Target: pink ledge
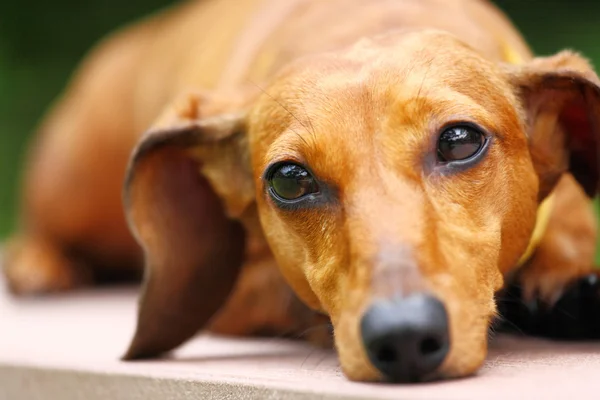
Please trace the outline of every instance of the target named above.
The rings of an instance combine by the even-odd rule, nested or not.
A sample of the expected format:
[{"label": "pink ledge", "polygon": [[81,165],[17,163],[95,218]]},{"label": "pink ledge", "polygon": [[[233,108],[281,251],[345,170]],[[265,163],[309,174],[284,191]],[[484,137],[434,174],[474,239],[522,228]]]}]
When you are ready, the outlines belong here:
[{"label": "pink ledge", "polygon": [[496,338],[486,364],[477,376],[457,381],[407,386],[363,384],[346,381],[341,372],[334,353],[315,349],[303,344],[278,340],[259,340],[220,338],[201,335],[177,351],[171,359],[130,363],[118,361],[134,328],[136,294],[134,289],[113,289],[82,292],[64,296],[16,301],[0,290],[0,399],[55,399],[59,400],[132,399],[467,399],[600,399],[600,344],[570,344],[502,337]]}]

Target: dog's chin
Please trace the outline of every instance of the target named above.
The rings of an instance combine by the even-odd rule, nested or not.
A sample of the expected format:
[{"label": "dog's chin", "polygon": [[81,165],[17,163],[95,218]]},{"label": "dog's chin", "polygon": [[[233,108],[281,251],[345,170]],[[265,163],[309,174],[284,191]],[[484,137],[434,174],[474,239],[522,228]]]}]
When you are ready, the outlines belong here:
[{"label": "dog's chin", "polygon": [[374,368],[370,365],[366,368],[361,368],[348,371],[343,368],[344,372],[348,379],[353,381],[366,383],[388,385],[390,384],[395,385],[411,385],[429,383],[441,381],[448,379],[455,379],[450,377],[445,377],[441,372],[437,371],[425,376],[413,379],[403,380],[393,380],[385,377],[376,371],[374,373]]},{"label": "dog's chin", "polygon": [[336,345],[342,369],[348,379],[357,382],[392,384],[415,384],[467,378],[476,374],[485,361],[487,353],[487,327],[475,330],[471,327],[470,332],[452,343],[450,352],[440,367],[432,373],[413,380],[403,381],[395,381],[386,379],[369,361],[359,341],[354,347],[345,341],[346,335],[336,335]]},{"label": "dog's chin", "polygon": [[338,319],[332,318],[334,322],[334,331],[335,345],[342,371],[349,380],[359,382],[380,382],[383,378],[381,374],[370,362],[363,346],[359,331],[358,316],[360,312],[351,312],[347,311],[342,313]]},{"label": "dog's chin", "polygon": [[392,384],[409,385],[430,383],[468,378],[476,374],[485,360],[485,356],[481,357],[468,357],[469,361],[464,359],[457,363],[450,362],[432,373],[418,378],[400,381],[387,379],[372,366],[368,361],[364,360],[361,362],[357,359],[347,362],[340,360],[342,365],[342,369],[346,377],[351,381],[378,384]]},{"label": "dog's chin", "polygon": [[464,330],[462,335],[453,340],[449,354],[436,373],[436,380],[445,380],[466,378],[475,375],[483,365],[487,356],[488,340],[488,326],[477,327],[471,326],[468,330]]},{"label": "dog's chin", "polygon": [[453,380],[467,378],[474,375],[480,367],[482,362],[475,360],[468,365],[463,363],[457,367],[449,366],[446,368],[440,369],[430,374],[418,378],[400,381],[388,379],[379,373],[369,362],[357,363],[355,359],[352,363],[342,363],[342,369],[346,377],[351,381],[376,384],[385,384],[410,385],[431,383],[449,380]]},{"label": "dog's chin", "polygon": [[473,376],[477,374],[483,364],[485,360],[485,356],[479,360],[475,359],[468,361],[461,361],[459,365],[454,366],[450,366],[447,368],[443,368],[438,372],[435,375],[431,381],[436,381],[455,380],[468,378]]},{"label": "dog's chin", "polygon": [[335,343],[342,371],[349,380],[356,382],[398,384],[414,384],[465,378],[476,374],[486,359],[488,343],[488,323],[482,323],[485,319],[474,320],[470,318],[465,318],[464,322],[471,322],[471,324],[451,325],[451,341],[450,352],[439,368],[429,374],[410,381],[402,382],[388,380],[370,362],[361,341],[357,320],[352,313],[342,313],[335,327]]}]

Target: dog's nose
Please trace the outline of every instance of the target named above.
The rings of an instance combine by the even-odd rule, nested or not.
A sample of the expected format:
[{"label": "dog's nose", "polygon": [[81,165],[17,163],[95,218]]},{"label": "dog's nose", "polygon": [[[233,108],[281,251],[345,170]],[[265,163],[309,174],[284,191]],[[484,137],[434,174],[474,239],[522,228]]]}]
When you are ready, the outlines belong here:
[{"label": "dog's nose", "polygon": [[447,312],[442,302],[434,297],[422,294],[418,294],[405,298],[388,301],[379,301],[370,307],[364,315],[361,321],[361,334],[366,351],[371,362],[388,380],[396,382],[412,382],[421,381],[438,368],[449,352],[449,328]]}]

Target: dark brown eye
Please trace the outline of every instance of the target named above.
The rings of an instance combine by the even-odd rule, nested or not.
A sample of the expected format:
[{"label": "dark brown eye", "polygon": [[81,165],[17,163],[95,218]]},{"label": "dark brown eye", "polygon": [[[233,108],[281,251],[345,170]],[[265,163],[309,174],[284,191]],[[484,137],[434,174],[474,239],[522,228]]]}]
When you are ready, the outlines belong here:
[{"label": "dark brown eye", "polygon": [[447,162],[463,160],[467,159],[475,155],[482,148],[485,141],[485,137],[483,133],[474,127],[464,125],[448,128],[442,132],[438,140],[437,150],[438,160],[442,162]]},{"label": "dark brown eye", "polygon": [[271,192],[283,200],[296,200],[308,194],[315,193],[319,190],[317,183],[311,174],[304,168],[296,164],[288,163],[275,165],[270,173],[268,179]]}]

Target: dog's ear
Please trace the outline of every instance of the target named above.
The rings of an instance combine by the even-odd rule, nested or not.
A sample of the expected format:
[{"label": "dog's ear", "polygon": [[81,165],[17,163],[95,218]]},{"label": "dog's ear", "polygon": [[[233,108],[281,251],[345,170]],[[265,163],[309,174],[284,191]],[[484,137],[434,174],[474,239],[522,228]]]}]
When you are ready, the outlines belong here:
[{"label": "dog's ear", "polygon": [[145,252],[145,272],[139,307],[136,332],[124,359],[133,359],[151,357],[170,351],[191,337],[204,326],[226,300],[235,283],[243,261],[244,251],[244,231],[237,219],[254,199],[254,192],[246,146],[244,113],[241,106],[225,102],[221,103],[199,95],[188,95],[167,110],[152,129],[145,134],[134,151],[127,174],[124,192],[125,209],[130,227]]},{"label": "dog's ear", "polygon": [[506,68],[509,78],[522,102],[526,118],[531,157],[540,180],[540,199],[546,197],[552,190],[564,171],[572,173],[590,197],[595,196],[598,186],[599,171],[598,162],[600,139],[600,91],[598,78],[588,61],[579,55],[570,51],[564,51],[553,56],[536,58],[523,66],[511,66]]}]

